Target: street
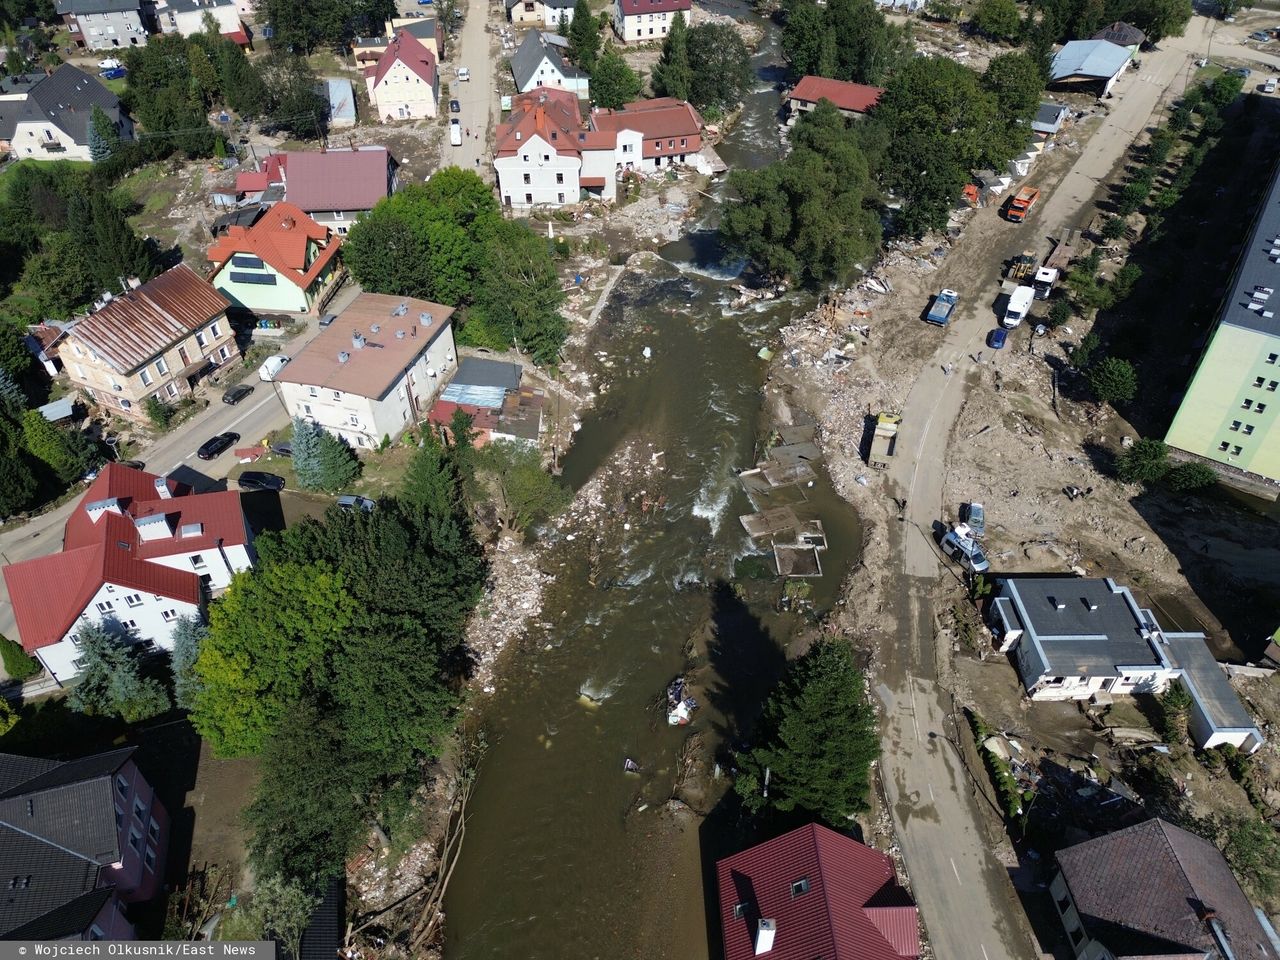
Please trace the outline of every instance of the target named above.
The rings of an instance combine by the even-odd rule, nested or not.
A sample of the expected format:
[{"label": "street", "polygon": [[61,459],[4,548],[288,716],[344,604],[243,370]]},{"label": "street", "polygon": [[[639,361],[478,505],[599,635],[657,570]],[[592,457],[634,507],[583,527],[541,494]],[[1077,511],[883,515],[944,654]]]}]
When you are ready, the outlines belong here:
[{"label": "street", "polygon": [[[882,777],[903,854],[936,956],[980,960],[1014,960],[1034,952],[1023,931],[1027,922],[1004,865],[991,850],[980,811],[953,742],[959,738],[947,691],[938,683],[938,663],[950,655],[934,643],[935,612],[928,597],[942,573],[933,526],[947,513],[942,502],[947,446],[970,385],[968,374],[992,324],[991,298],[977,292],[995,288],[1001,266],[993,249],[985,274],[967,279],[975,295],[962,302],[935,353],[923,366],[903,408],[899,447],[904,455],[893,462],[889,474],[900,500],[906,500],[905,518],[893,535],[893,548],[901,565],[896,642],[889,645],[884,681],[877,691],[886,706]],[[1179,94],[1188,80],[1191,56],[1208,45],[1207,20],[1194,18],[1184,41],[1144,55],[1141,69],[1120,79],[1107,116],[1067,175],[1028,222],[1037,242],[1048,251],[1044,240],[1067,227],[1083,227],[1093,215],[1092,198],[1121,162],[1131,142],[1149,123],[1166,93]]]},{"label": "street", "polygon": [[[461,30],[454,40],[455,47],[441,77],[449,84],[449,99],[458,99],[461,110],[459,114],[449,114],[450,119],[457,116],[464,133],[462,146],[451,146],[446,134],[442,147],[442,166],[453,165],[472,170],[487,181],[492,179],[489,150],[492,119],[499,114],[494,80],[495,60],[489,47],[493,41],[487,29],[494,8],[485,0],[469,0]],[[457,70],[460,66],[469,69],[471,80],[464,82],[457,80]],[[441,109],[448,112],[448,103],[442,102]]]}]

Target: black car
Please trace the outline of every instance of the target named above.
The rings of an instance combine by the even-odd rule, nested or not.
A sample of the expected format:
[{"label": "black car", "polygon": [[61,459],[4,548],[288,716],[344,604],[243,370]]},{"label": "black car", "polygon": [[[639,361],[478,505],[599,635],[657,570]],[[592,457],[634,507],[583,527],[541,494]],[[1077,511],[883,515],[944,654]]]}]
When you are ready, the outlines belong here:
[{"label": "black car", "polygon": [[229,405],[236,405],[248,397],[253,392],[254,388],[252,385],[244,384],[238,384],[227,389],[223,394],[222,401]]},{"label": "black car", "polygon": [[451,99],[449,103],[449,108],[451,113],[460,113],[460,104],[459,100],[455,99]]},{"label": "black car", "polygon": [[119,460],[121,461],[116,461],[119,465],[137,470],[145,470],[145,463],[140,460]]},{"label": "black car", "polygon": [[237,481],[240,489],[244,491],[272,491],[279,492],[285,488],[286,482],[284,478],[268,472],[258,471],[245,471],[239,476]]},{"label": "black car", "polygon": [[204,443],[197,451],[197,455],[200,459],[208,461],[215,458],[241,439],[239,434],[232,432],[226,432],[215,436]]}]

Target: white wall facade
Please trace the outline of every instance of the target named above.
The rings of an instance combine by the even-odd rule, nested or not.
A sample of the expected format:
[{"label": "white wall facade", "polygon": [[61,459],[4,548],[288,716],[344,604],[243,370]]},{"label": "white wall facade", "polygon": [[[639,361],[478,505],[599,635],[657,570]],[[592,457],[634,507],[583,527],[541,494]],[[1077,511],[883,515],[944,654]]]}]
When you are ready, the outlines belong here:
[{"label": "white wall facade", "polygon": [[81,656],[81,649],[74,639],[78,630],[91,622],[113,621],[134,630],[139,643],[153,642],[158,649],[173,650],[173,626],[181,617],[200,617],[200,605],[160,596],[109,583],[103,585],[61,641],[37,650],[35,655],[58,683],[63,684],[79,675],[80,667],[77,663]]},{"label": "white wall facade", "polygon": [[574,11],[572,6],[561,8],[556,7],[549,4],[543,4],[544,18],[544,24],[550,28],[558,28],[561,23],[567,24],[572,22]]},{"label": "white wall facade", "polygon": [[52,123],[23,121],[17,124],[11,144],[11,150],[17,157],[33,157],[38,159],[88,161],[92,160],[88,145],[77,145],[71,136]]},{"label": "white wall facade", "polygon": [[1057,678],[1047,675],[1042,676],[1029,687],[1029,699],[1039,701],[1086,700],[1098,693],[1109,693],[1117,695],[1131,695],[1135,693],[1159,693],[1164,691],[1172,680],[1178,677],[1182,671],[1176,668],[1159,668],[1146,665],[1127,667],[1117,665],[1115,673],[1106,675],[1074,676],[1062,677],[1060,683],[1054,682]]},{"label": "white wall facade", "polygon": [[[619,4],[615,0],[613,12],[613,24],[615,32],[623,43],[660,42],[666,35],[674,18],[674,12],[663,12],[623,15]],[[692,25],[692,9],[682,11],[687,25]]]},{"label": "white wall facade", "polygon": [[156,558],[149,561],[172,569],[193,573],[202,578],[209,577],[205,583],[209,590],[221,590],[229,587],[233,574],[251,568],[253,564],[248,546],[236,544],[182,553]]},{"label": "white wall facade", "polygon": [[589,77],[584,75],[580,77],[566,77],[549,57],[544,56],[537,68],[520,89],[520,93],[528,92],[539,86],[543,86],[571,91],[577,94],[581,98],[586,98],[589,94]]},{"label": "white wall facade", "polygon": [[171,8],[161,8],[157,10],[157,18],[162,32],[169,33],[177,32],[186,38],[205,31],[204,14],[208,12],[214,19],[220,34],[233,33],[241,29],[240,13],[235,3],[227,3],[216,6],[206,6],[193,10],[176,11]]},{"label": "white wall facade", "polygon": [[[536,205],[557,206],[578,202],[580,195],[580,177],[584,161],[573,154],[558,154],[550,143],[537,135],[521,144],[518,154],[498,158],[493,162],[498,175],[500,199],[503,206],[513,209],[528,209]],[[614,177],[611,164],[607,177],[607,187]]]},{"label": "white wall facade", "polygon": [[380,82],[375,84],[375,76],[366,77],[367,92],[380,120],[389,117],[394,120],[409,119],[436,118],[438,110],[438,74],[436,84],[429,84],[402,62],[397,60],[391,66]]},{"label": "white wall facade", "polygon": [[68,25],[72,32],[72,38],[81,40],[89,50],[108,50],[126,48],[133,46],[146,46],[147,32],[139,10],[74,15]]},{"label": "white wall facade", "polygon": [[451,324],[446,324],[382,398],[373,398],[319,386],[277,381],[281,401],[290,417],[301,417],[344,439],[356,450],[376,449],[385,435],[394,438],[426,416],[435,399],[457,366],[456,351]]},{"label": "white wall facade", "polygon": [[518,26],[528,26],[542,24],[546,15],[546,9],[540,0],[518,0],[508,11],[510,22]]}]

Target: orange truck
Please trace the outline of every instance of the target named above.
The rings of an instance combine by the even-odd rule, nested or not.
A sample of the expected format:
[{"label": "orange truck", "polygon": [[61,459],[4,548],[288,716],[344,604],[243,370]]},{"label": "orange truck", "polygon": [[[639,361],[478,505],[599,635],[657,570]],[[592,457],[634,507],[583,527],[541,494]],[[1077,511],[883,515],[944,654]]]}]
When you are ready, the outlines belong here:
[{"label": "orange truck", "polygon": [[1038,188],[1030,187],[1023,187],[1009,199],[1005,209],[1005,218],[1011,222],[1020,223],[1024,222],[1027,215],[1040,197],[1040,192]]}]

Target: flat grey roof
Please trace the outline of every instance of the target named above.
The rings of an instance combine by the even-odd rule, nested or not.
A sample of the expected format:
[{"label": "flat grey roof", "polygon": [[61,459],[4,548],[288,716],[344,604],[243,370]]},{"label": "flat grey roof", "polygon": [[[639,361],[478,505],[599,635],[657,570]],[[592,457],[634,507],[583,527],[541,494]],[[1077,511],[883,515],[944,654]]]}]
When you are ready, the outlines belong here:
[{"label": "flat grey roof", "polygon": [[499,387],[508,391],[514,391],[519,389],[522,371],[518,364],[473,357],[463,357],[452,379],[452,383],[460,385],[487,387]]},{"label": "flat grey roof", "polygon": [[1256,730],[1256,724],[1240,700],[1225,674],[1199,634],[1174,634],[1166,636],[1170,659],[1183,670],[1191,692],[1215,728],[1224,729],[1243,728]]},{"label": "flat grey roof", "polygon": [[1272,294],[1269,299],[1260,303],[1258,310],[1250,309],[1253,293],[1258,287],[1280,290],[1280,263],[1272,262],[1272,249],[1280,250],[1280,206],[1280,169],[1273,178],[1242,256],[1238,273],[1231,294],[1225,303],[1219,323],[1252,330],[1272,336],[1280,336],[1280,317],[1263,315],[1268,312],[1275,314],[1280,308],[1280,296]]}]

